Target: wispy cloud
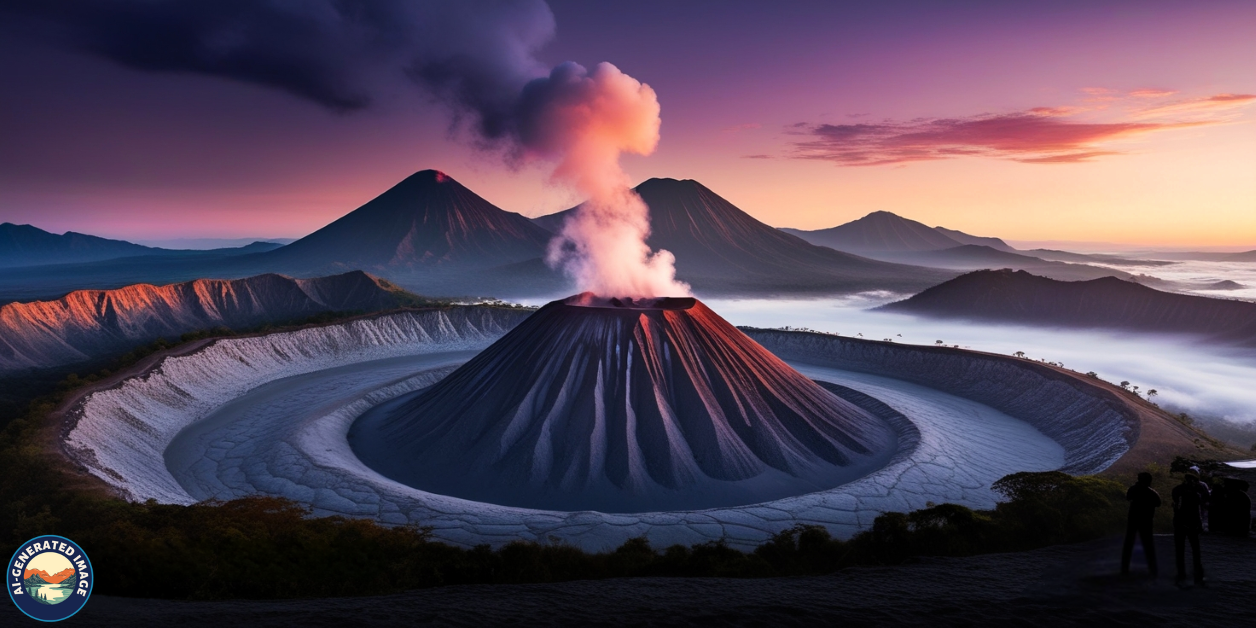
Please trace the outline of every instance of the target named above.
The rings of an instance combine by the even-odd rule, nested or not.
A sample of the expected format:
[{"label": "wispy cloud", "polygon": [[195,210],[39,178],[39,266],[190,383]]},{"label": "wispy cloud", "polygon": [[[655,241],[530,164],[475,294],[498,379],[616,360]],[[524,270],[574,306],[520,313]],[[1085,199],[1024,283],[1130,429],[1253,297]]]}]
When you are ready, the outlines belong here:
[{"label": "wispy cloud", "polygon": [[772,155],[762,154],[754,154],[750,155],[746,155],[742,158],[749,159],[772,159]]},{"label": "wispy cloud", "polygon": [[[1104,88],[1085,88],[1083,104],[1075,106],[1039,107],[1007,114],[987,114],[958,118],[932,118],[874,123],[794,125],[788,132],[800,138],[793,142],[793,158],[829,161],[842,166],[875,166],[976,156],[1004,159],[1031,164],[1056,164],[1088,162],[1097,158],[1123,154],[1104,145],[1115,140],[1162,131],[1221,123],[1228,119],[1220,114],[1256,102],[1256,94],[1227,94],[1165,102],[1175,91],[1149,88],[1125,92]],[[1079,114],[1104,111],[1118,105],[1125,110],[1114,119],[1111,111],[1101,119],[1077,120]]]},{"label": "wispy cloud", "polygon": [[1221,114],[1227,114],[1256,102],[1256,94],[1232,94],[1226,93],[1200,98],[1178,100],[1147,108],[1135,113],[1136,117],[1143,118],[1174,116],[1187,116],[1196,117],[1203,116],[1214,117]]},{"label": "wispy cloud", "polygon": [[1135,98],[1160,98],[1170,96],[1177,93],[1177,90],[1160,89],[1152,88],[1144,88],[1130,91],[1128,95]]}]

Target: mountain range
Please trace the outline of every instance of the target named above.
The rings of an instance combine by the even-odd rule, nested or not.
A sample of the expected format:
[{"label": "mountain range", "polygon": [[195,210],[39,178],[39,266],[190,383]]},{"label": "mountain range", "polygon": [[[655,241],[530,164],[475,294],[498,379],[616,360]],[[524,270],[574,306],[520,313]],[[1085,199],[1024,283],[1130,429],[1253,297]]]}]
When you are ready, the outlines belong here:
[{"label": "mountain range", "polygon": [[[879,261],[815,245],[759,221],[696,181],[656,178],[645,181],[634,189],[650,208],[651,233],[646,243],[656,250],[668,250],[676,256],[677,277],[703,293],[768,294],[846,293],[867,290],[890,290],[900,292],[913,292],[951,277],[953,273],[920,267]],[[533,220],[555,233],[575,208]]]},{"label": "mountain range", "polygon": [[28,584],[39,584],[43,583],[50,584],[58,584],[74,576],[75,576],[75,569],[71,567],[50,575],[46,571],[38,569],[26,569],[23,573],[23,579]]},{"label": "mountain range", "polygon": [[[884,261],[960,271],[999,268],[1029,271],[1039,275],[1070,281],[1110,276],[1132,279],[1130,273],[1096,266],[1048,259],[1015,249],[999,238],[974,236],[960,231],[927,225],[884,211],[876,211],[858,219],[832,228],[810,231],[783,229],[812,243]],[[1070,262],[1098,262],[1103,260],[1079,256]]]},{"label": "mountain range", "polygon": [[0,268],[13,268],[46,265],[84,263],[143,256],[218,257],[262,252],[279,248],[283,244],[268,242],[254,242],[237,247],[201,250],[182,250],[158,248],[73,232],[57,235],[29,225],[20,225],[0,222]]},{"label": "mountain range", "polygon": [[[355,210],[311,234],[289,244],[257,243],[241,248],[194,251],[160,249],[73,233],[57,236],[26,225],[0,225],[0,265],[21,266],[21,272],[0,273],[0,302],[54,299],[77,289],[111,289],[139,283],[168,284],[209,277],[232,279],[272,272],[305,278],[361,269],[422,294],[455,296],[546,297],[571,290],[570,280],[543,262],[549,241],[574,209],[532,219],[496,207],[442,172],[427,170],[417,172]],[[886,212],[876,212],[837,227],[813,231],[774,228],[759,221],[696,181],[658,178],[643,182],[636,189],[650,209],[652,231],[647,244],[674,253],[678,277],[700,294],[711,296],[826,295],[872,290],[915,292],[973,269],[1010,268],[1062,280],[1084,280],[1110,276],[1174,288],[1180,287],[1110,267],[1166,264],[1046,250],[1020,252],[1002,240],[924,224]]]},{"label": "mountain range", "polygon": [[[548,295],[572,289],[568,279],[542,261],[549,242],[566,215],[562,213],[534,220],[498,208],[439,171],[427,170],[414,174],[349,214],[308,236],[274,250],[230,256],[186,255],[176,259],[143,255],[92,263],[32,266],[19,275],[0,275],[0,302],[58,296],[80,288],[113,288],[138,283],[171,283],[205,277],[235,278],[273,271],[303,278],[356,269],[368,271],[412,290],[431,295],[489,295],[505,297]],[[678,275],[703,294],[830,294],[877,289],[911,293],[955,275],[951,272],[873,260],[811,244],[759,222],[695,181],[651,179],[636,188],[650,207],[654,227],[649,244],[676,254]]]},{"label": "mountain range", "polygon": [[298,279],[272,274],[234,280],[200,280],[164,286],[141,284],[114,290],[80,290],[54,301],[0,305],[0,372],[52,367],[80,362],[127,350],[142,343],[219,326],[240,329],[262,324],[292,321],[327,311],[376,311],[399,307],[414,296],[358,270],[340,275],[310,279]]},{"label": "mountain range", "polygon": [[905,300],[882,306],[882,310],[929,316],[1034,325],[1117,329],[1128,331],[1201,335],[1212,341],[1256,348],[1256,303],[1170,293],[1111,277],[1075,282],[1062,282],[1021,271],[984,270],[969,273],[925,290]]}]

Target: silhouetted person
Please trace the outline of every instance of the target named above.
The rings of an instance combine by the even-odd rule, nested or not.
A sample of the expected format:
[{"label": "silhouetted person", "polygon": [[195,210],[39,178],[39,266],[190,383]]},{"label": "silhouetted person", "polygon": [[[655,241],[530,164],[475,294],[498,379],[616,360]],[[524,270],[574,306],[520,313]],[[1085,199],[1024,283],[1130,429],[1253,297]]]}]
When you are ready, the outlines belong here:
[{"label": "silhouetted person", "polygon": [[1186,580],[1185,561],[1185,543],[1190,541],[1193,559],[1193,572],[1194,580],[1198,585],[1204,582],[1204,574],[1200,552],[1199,535],[1202,529],[1202,513],[1208,494],[1194,473],[1186,473],[1182,483],[1175,487],[1172,492],[1175,553],[1177,574],[1175,579],[1180,583]]},{"label": "silhouetted person", "polygon": [[1226,478],[1221,492],[1224,496],[1223,527],[1216,531],[1224,534],[1245,537],[1251,533],[1252,519],[1251,511],[1252,505],[1251,497],[1246,493],[1249,487],[1248,482],[1237,478]]},{"label": "silhouetted person", "polygon": [[1130,503],[1127,522],[1127,529],[1121,558],[1121,574],[1129,575],[1130,565],[1136,534],[1141,541],[1148,568],[1153,578],[1158,575],[1158,571],[1153,534],[1153,520],[1155,511],[1162,503],[1159,494],[1151,488],[1152,478],[1151,473],[1143,472],[1138,474],[1137,482],[1127,490],[1127,499]]}]

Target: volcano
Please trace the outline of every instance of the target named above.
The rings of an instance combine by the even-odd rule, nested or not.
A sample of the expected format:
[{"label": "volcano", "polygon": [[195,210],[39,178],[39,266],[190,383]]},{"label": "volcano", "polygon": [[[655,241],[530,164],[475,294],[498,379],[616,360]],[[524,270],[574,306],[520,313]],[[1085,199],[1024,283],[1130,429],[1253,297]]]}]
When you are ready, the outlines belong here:
[{"label": "volcano", "polygon": [[[849,293],[870,290],[885,290],[914,293],[953,277],[953,272],[876,260],[814,244],[761,222],[695,180],[653,178],[634,188],[650,209],[651,231],[647,243],[653,250],[669,250],[676,258],[677,277],[702,293],[726,295],[784,295]],[[575,208],[534,219],[534,223],[556,233]]]},{"label": "volcano", "polygon": [[366,464],[391,479],[428,492],[503,505],[564,511],[638,512],[743,505],[827,489],[861,477],[885,464],[897,449],[897,436],[887,424],[811,382],[693,298],[605,299],[586,293],[548,304],[480,354],[435,385],[373,408],[356,421],[348,436],[355,452]]},{"label": "volcano", "polygon": [[315,232],[267,255],[266,262],[281,267],[326,271],[332,263],[338,266],[396,273],[442,267],[483,268],[509,264],[543,256],[551,235],[524,217],[498,208],[442,172],[425,169],[407,178],[356,210]]}]

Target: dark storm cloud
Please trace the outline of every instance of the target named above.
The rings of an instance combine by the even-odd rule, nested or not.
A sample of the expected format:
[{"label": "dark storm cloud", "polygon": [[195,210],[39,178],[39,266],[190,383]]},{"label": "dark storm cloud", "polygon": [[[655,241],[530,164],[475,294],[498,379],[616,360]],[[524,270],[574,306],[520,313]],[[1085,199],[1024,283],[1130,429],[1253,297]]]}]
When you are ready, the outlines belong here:
[{"label": "dark storm cloud", "polygon": [[59,0],[55,2],[19,0],[1,5],[0,9],[56,25],[63,44],[141,71],[196,73],[280,89],[338,112],[366,108],[381,90],[397,82],[414,81],[454,108],[460,117],[471,116],[477,131],[490,140],[513,133],[513,107],[525,83],[547,72],[533,57],[533,52],[554,36],[554,19],[547,5],[540,0],[456,2],[389,0],[305,0],[301,1],[213,0]]}]

